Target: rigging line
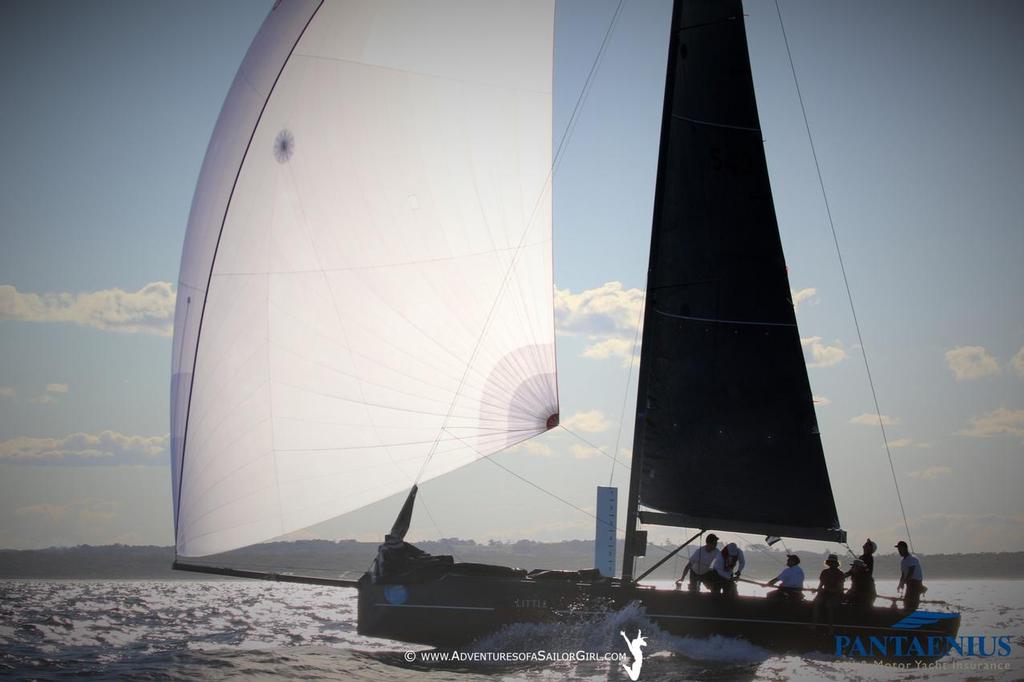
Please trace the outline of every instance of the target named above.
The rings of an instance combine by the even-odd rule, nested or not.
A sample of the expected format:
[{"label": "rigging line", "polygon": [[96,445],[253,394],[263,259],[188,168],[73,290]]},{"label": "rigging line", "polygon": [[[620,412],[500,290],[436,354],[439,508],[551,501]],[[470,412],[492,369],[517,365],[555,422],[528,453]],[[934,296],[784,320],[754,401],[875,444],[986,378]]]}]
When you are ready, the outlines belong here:
[{"label": "rigging line", "polygon": [[428,507],[425,501],[422,490],[421,488],[418,494],[418,499],[420,506],[426,513],[431,523],[438,535],[438,542],[446,547],[450,554],[455,555],[455,548],[445,538]]},{"label": "rigging line", "polygon": [[[461,393],[462,387],[478,353],[484,335],[489,328],[497,305],[505,291],[517,263],[530,228],[533,224],[540,201],[539,197],[524,228],[523,232],[510,260],[503,279],[497,291],[495,299],[484,322],[480,335],[469,359],[449,407],[449,413],[453,410]],[[551,168],[544,187],[549,187],[560,158],[578,118],[578,114],[585,99],[597,70],[621,11],[624,0],[619,0],[615,12],[603,37],[601,45],[588,73],[586,80],[574,107],[568,123],[552,159]],[[433,456],[436,449],[436,443],[431,448],[416,478],[419,480]],[[438,439],[447,424],[449,416],[446,416],[441,428],[438,432]]]},{"label": "rigging line", "polygon": [[[468,442],[462,441],[465,445],[478,454],[480,454],[482,459],[486,460],[525,483],[551,497],[576,510],[594,519],[608,527],[608,523],[604,521],[594,514],[582,508],[537,484],[512,470],[493,459],[493,455],[499,453],[486,454],[482,454]],[[664,553],[668,553],[668,550],[658,545],[652,543],[650,546],[655,548]]]},{"label": "rigging line", "polygon": [[875,409],[887,456],[894,485],[910,548],[914,552],[914,546],[888,440],[869,364],[866,348],[864,344],[851,290],[842,255],[818,158],[811,133],[805,106],[800,87],[778,0],[774,0],[791,70],[814,162],[839,263],[849,303]]},{"label": "rigging line", "polygon": [[630,466],[618,459],[612,454],[607,453],[603,449],[561,424],[557,425],[567,432],[612,461],[613,470],[616,463],[628,470],[630,469]]},{"label": "rigging line", "polygon": [[[633,344],[631,348],[630,361],[620,414],[619,425],[613,452],[616,456],[618,454],[622,432],[624,424],[625,412],[629,394],[632,374],[635,363],[637,347],[640,336],[640,331],[644,314],[646,298],[646,287],[642,297],[636,324]],[[609,488],[613,483],[615,469],[614,462],[611,467],[609,479]]]},{"label": "rigging line", "polygon": [[589,71],[572,111],[568,122],[560,140],[552,161],[553,170],[559,163],[563,150],[568,143],[577,122],[582,106],[589,94],[591,85],[607,48],[608,43],[620,16],[624,0],[619,1],[603,37],[598,51],[592,63]]}]

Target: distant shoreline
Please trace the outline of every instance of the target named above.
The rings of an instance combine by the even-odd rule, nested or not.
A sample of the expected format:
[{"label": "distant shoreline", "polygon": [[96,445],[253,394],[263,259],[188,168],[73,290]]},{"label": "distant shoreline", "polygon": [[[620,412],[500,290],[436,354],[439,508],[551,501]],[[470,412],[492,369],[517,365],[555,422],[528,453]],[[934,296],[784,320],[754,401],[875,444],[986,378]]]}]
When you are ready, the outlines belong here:
[{"label": "distant shoreline", "polygon": [[[172,570],[174,547],[117,545],[97,546],[82,545],[77,547],[24,550],[0,549],[0,579],[223,580],[215,577]],[[223,554],[199,559],[194,563],[287,573],[326,576],[357,573],[367,570],[376,554],[377,543],[343,540],[339,541],[303,541],[266,543]],[[590,541],[536,542],[531,541],[478,543],[474,541],[448,538],[438,541],[417,542],[417,546],[433,554],[450,554],[458,561],[535,568],[569,570],[593,567],[593,545]],[[958,580],[999,579],[1024,580],[1024,552],[920,555],[927,579]],[[755,545],[746,551],[747,567],[743,573],[752,579],[766,580],[775,576],[785,563],[785,551]],[[875,560],[875,578],[899,577],[898,555],[878,554]],[[687,549],[650,575],[654,580],[674,580],[681,573]],[[799,552],[807,575],[815,575],[827,554],[828,550],[821,553]],[[649,559],[637,564],[643,570],[675,547],[663,546],[648,550]],[[853,557],[833,549],[846,567]]]}]

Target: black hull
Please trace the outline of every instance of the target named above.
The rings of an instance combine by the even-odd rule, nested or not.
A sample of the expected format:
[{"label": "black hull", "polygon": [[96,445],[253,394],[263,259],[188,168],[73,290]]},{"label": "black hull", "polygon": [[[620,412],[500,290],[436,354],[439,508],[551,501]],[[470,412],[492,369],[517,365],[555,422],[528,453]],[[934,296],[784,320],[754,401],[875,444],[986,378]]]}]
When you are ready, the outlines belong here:
[{"label": "black hull", "polygon": [[[570,622],[621,609],[637,601],[649,619],[664,632],[675,636],[704,637],[715,635],[741,638],[774,652],[836,654],[837,636],[860,640],[916,637],[920,639],[955,637],[961,620],[958,615],[918,629],[893,628],[909,612],[895,608],[840,606],[834,612],[834,630],[828,626],[825,613],[815,625],[812,602],[775,601],[761,597],[727,596],[639,587],[614,581],[582,582],[448,575],[423,583],[373,584],[367,577],[360,581],[358,601],[358,630],[360,634],[439,647],[460,647],[517,623]],[[914,660],[934,660],[945,652],[934,655],[914,656]],[[874,653],[856,658],[892,658]]]}]

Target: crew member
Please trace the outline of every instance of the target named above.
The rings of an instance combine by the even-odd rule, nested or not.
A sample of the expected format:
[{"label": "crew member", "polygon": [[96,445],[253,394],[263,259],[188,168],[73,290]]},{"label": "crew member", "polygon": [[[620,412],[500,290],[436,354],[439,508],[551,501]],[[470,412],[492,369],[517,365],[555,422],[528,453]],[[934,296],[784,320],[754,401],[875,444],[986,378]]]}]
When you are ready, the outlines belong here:
[{"label": "crew member", "polygon": [[786,568],[781,571],[778,576],[767,582],[767,586],[773,586],[776,582],[780,583],[779,588],[768,593],[766,598],[776,599],[803,600],[803,594],[804,572],[799,565],[800,557],[794,554],[788,554]]},{"label": "crew member", "polygon": [[906,588],[904,599],[904,608],[908,610],[915,610],[919,604],[921,595],[924,591],[922,566],[919,560],[915,555],[910,553],[906,542],[901,540],[894,546],[902,558],[900,566],[901,576],[897,589],[898,593]]},{"label": "crew member", "polygon": [[874,559],[873,555],[877,550],[877,543],[868,538],[862,547],[863,553],[859,558],[865,565],[867,576],[873,578]]},{"label": "crew member", "polygon": [[736,582],[740,577],[745,565],[745,556],[735,543],[730,543],[715,557],[712,567],[712,578],[713,582],[711,587],[712,593],[717,594],[721,591],[728,596],[733,596],[737,595]]},{"label": "crew member", "polygon": [[850,578],[851,585],[844,598],[844,602],[859,606],[872,606],[876,597],[876,592],[874,580],[869,571],[868,565],[861,559],[857,559],[852,562],[851,569],[844,575]]},{"label": "crew member", "polygon": [[701,584],[711,590],[713,583],[712,565],[717,554],[718,537],[712,533],[707,536],[705,544],[699,547],[692,553],[686,566],[680,578],[676,583],[677,590],[681,587],[682,582],[689,576],[688,590],[692,592],[699,592]]},{"label": "crew member", "polygon": [[843,595],[843,586],[845,579],[844,573],[840,570],[838,557],[834,554],[829,554],[825,562],[826,568],[821,572],[814,602],[814,623],[819,622],[821,609],[825,608],[830,627],[834,625],[834,610],[841,602]]}]

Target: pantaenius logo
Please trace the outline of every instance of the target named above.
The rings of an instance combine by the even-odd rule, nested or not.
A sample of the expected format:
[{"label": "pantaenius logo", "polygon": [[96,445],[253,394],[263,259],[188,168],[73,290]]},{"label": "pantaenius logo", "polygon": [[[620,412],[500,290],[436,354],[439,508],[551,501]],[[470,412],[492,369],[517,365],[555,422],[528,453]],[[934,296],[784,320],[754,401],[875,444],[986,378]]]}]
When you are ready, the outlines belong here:
[{"label": "pantaenius logo", "polygon": [[892,625],[892,629],[908,631],[906,635],[887,636],[835,635],[835,656],[840,657],[873,658],[937,658],[947,655],[955,655],[963,657],[1002,657],[1011,655],[1011,635],[995,636],[961,635],[956,637],[921,633],[914,633],[948,619],[958,618],[958,613],[915,611]]}]

